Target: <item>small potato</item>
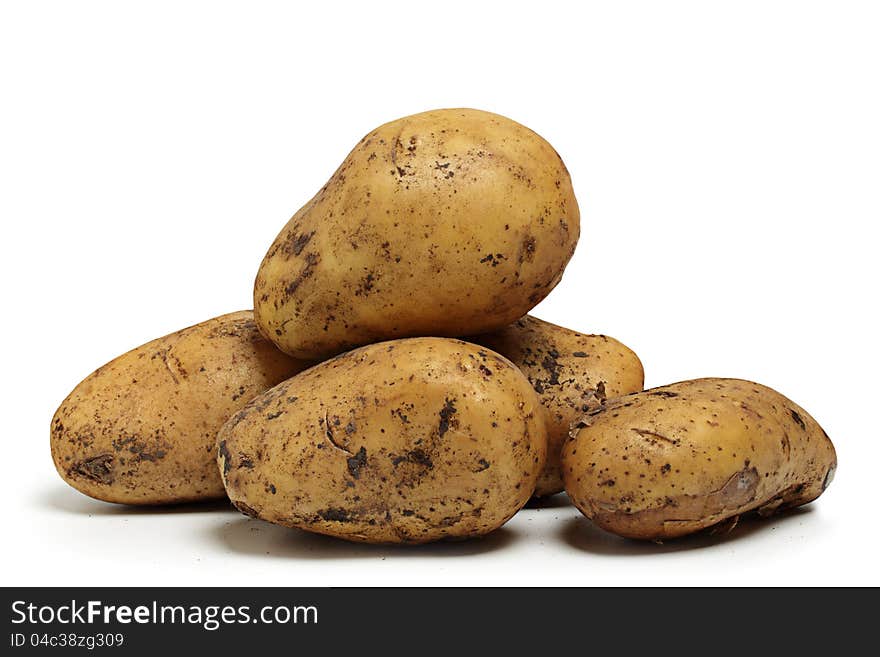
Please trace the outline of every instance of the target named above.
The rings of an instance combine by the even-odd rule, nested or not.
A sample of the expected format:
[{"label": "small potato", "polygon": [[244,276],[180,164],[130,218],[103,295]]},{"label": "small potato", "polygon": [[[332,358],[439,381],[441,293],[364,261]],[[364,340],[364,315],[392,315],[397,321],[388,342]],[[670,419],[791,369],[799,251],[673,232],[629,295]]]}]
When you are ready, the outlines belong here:
[{"label": "small potato", "polygon": [[735,523],[739,515],[755,510],[765,516],[781,509],[803,505],[817,498],[831,482],[836,466],[836,452],[827,435],[809,414],[790,400],[768,387],[737,379],[708,378],[677,383],[620,398],[591,413],[563,449],[562,458],[565,487],[574,504],[601,528],[626,537],[657,540],[683,536],[724,521]]},{"label": "small potato", "polygon": [[56,411],[51,424],[51,451],[57,471],[68,484],[89,496],[106,501],[131,504],[164,504],[225,497],[225,493],[216,466],[216,433],[226,420],[256,395],[305,368],[307,364],[283,354],[258,333],[251,310],[224,315],[152,341],[117,358],[95,371],[75,388]]},{"label": "small potato", "polygon": [[604,404],[606,399],[642,390],[644,382],[644,371],[638,356],[622,343],[608,336],[583,334],[541,320],[531,316],[527,316],[497,332],[466,338],[491,349],[508,358],[524,372],[537,393],[544,408],[548,440],[547,460],[536,487],[535,496],[553,495],[563,490],[560,460],[562,447],[574,423],[586,414]]},{"label": "small potato", "polygon": [[268,250],[253,285],[255,316],[262,333],[284,351],[300,358],[325,358],[357,346],[403,337],[430,336],[456,337],[499,329],[527,313],[559,283],[579,237],[579,210],[567,169],[553,147],[533,131],[505,117],[472,109],[439,109],[397,119],[370,132],[352,150],[327,183],[286,224]]},{"label": "small potato", "polygon": [[546,438],[538,400],[524,375],[501,355],[455,339],[415,338],[369,345],[326,361],[271,389],[234,416],[220,431],[218,459],[229,497],[243,513],[271,522],[355,541],[375,543],[416,543],[486,534],[501,526],[529,500],[544,462]]}]

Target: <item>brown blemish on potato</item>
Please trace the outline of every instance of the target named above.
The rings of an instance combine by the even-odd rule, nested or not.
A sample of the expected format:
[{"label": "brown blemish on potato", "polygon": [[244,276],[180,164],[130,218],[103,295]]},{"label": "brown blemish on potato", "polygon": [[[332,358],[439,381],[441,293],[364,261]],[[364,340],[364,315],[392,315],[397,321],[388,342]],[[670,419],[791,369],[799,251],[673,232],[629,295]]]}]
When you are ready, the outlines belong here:
[{"label": "brown blemish on potato", "polygon": [[222,461],[222,466],[223,476],[227,475],[231,467],[231,455],[228,450],[227,445],[225,440],[219,441],[218,452],[219,456]]},{"label": "brown blemish on potato", "polygon": [[443,407],[439,413],[440,419],[438,427],[438,433],[441,438],[444,436],[451,426],[456,426],[455,420],[453,419],[453,415],[457,412],[454,404],[455,400],[447,398]]},{"label": "brown blemish on potato", "polygon": [[390,152],[390,157],[392,164],[394,167],[392,174],[396,173],[400,179],[407,175],[405,169],[400,167],[397,162],[397,155],[398,149],[402,149],[403,145],[400,139],[401,134],[399,133],[393,140]]},{"label": "brown blemish on potato", "polygon": [[750,415],[758,419],[763,419],[762,415],[748,404],[745,402],[741,402],[740,407]]},{"label": "brown blemish on potato", "polygon": [[369,295],[373,290],[376,279],[376,275],[372,272],[368,272],[361,281],[354,293],[356,297],[365,296]]},{"label": "brown blemish on potato", "polygon": [[[541,367],[545,371],[547,375],[539,378],[533,374],[529,377],[535,391],[540,394],[544,393],[548,387],[558,386],[560,383],[560,375],[562,366],[558,359],[560,354],[556,349],[550,348],[540,363]],[[525,361],[527,365],[534,366],[534,362]]]},{"label": "brown blemish on potato", "polygon": [[162,359],[175,384],[180,382],[181,379],[187,378],[188,374],[181,364],[179,359],[170,354],[170,349],[166,349],[161,352]]},{"label": "brown blemish on potato", "polygon": [[339,450],[351,456],[355,455],[344,445],[338,442],[337,442],[333,428],[334,425],[338,426],[342,423],[338,417],[334,417],[332,424],[326,410],[324,415],[320,421],[323,425],[325,435],[332,446]]},{"label": "brown blemish on potato", "polygon": [[285,294],[289,297],[295,293],[303,282],[312,276],[316,267],[320,261],[320,256],[316,253],[308,253],[305,257],[305,264],[296,276],[285,288]]},{"label": "brown blemish on potato", "polygon": [[531,263],[534,259],[537,241],[532,235],[527,235],[522,241],[520,247],[518,258],[519,263],[527,262]]},{"label": "brown blemish on potato", "polygon": [[152,449],[148,446],[137,436],[130,436],[111,441],[112,446],[116,452],[127,451],[134,456],[134,462],[144,461],[155,462],[162,459],[166,456],[166,450],[158,446]]},{"label": "brown blemish on potato", "polygon": [[315,231],[311,231],[307,233],[300,233],[288,241],[286,245],[286,251],[298,257],[311,240],[315,233]]},{"label": "brown blemish on potato", "polygon": [[407,452],[402,456],[397,456],[391,455],[392,465],[397,466],[402,463],[407,462],[413,463],[425,467],[429,469],[433,468],[433,462],[430,456],[424,450],[416,448]]},{"label": "brown blemish on potato", "polygon": [[70,475],[78,475],[101,484],[112,484],[114,480],[114,474],[113,470],[114,458],[113,454],[105,453],[82,460],[74,464],[68,471]]},{"label": "brown blemish on potato", "polygon": [[340,508],[328,508],[317,512],[318,516],[325,521],[334,522],[349,522],[351,519],[351,515],[347,510]]},{"label": "brown blemish on potato", "polygon": [[662,441],[674,445],[678,445],[681,440],[670,438],[655,431],[633,427],[631,430],[640,436],[649,440],[652,444],[656,444],[656,441]]},{"label": "brown blemish on potato", "polygon": [[505,258],[504,254],[498,253],[489,253],[479,260],[480,264],[490,264],[493,268],[499,266]]},{"label": "brown blemish on potato", "polygon": [[357,480],[360,476],[360,472],[362,468],[366,467],[367,463],[367,455],[365,447],[361,446],[357,453],[353,456],[347,458],[347,465],[349,473]]},{"label": "brown blemish on potato", "polygon": [[179,333],[187,332],[197,329],[206,331],[208,340],[216,340],[224,338],[245,338],[252,342],[257,342],[261,339],[259,332],[250,312],[245,310],[246,316],[241,316],[241,312],[222,316],[194,326]]}]

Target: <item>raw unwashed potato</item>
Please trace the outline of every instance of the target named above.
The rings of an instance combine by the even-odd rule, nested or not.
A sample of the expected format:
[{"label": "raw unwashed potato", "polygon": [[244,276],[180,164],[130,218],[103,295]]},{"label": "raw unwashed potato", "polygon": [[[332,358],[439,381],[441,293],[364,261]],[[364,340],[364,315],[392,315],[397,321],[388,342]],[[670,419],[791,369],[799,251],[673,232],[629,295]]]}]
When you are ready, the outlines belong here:
[{"label": "raw unwashed potato", "polygon": [[462,341],[442,338],[414,338],[369,345],[320,364],[260,395],[226,424],[219,434],[218,461],[230,499],[243,513],[272,522],[354,541],[393,543],[422,543],[441,539],[482,535],[498,528],[529,500],[545,458],[546,441],[539,403],[528,381],[515,366],[498,354]]},{"label": "raw unwashed potato", "polygon": [[56,411],[51,424],[51,451],[58,473],[71,486],[91,497],[111,502],[134,504],[163,504],[225,497],[225,493],[216,466],[216,434],[224,422],[256,395],[305,368],[306,364],[279,351],[258,333],[251,310],[226,314],[150,342],[117,358],[92,373],[75,388]]},{"label": "raw unwashed potato", "polygon": [[731,528],[740,514],[755,510],[762,515],[808,503],[818,497],[830,483],[836,467],[836,452],[826,433],[806,411],[776,391],[756,383],[735,379],[708,378],[686,381],[611,400],[587,417],[585,424],[564,446],[562,456],[565,487],[574,504],[600,527],[626,537],[657,540],[682,536],[727,520]]},{"label": "raw unwashed potato", "polygon": [[563,490],[560,455],[573,424],[611,398],[643,390],[644,374],[642,364],[636,354],[620,342],[608,336],[584,334],[555,325],[529,315],[497,332],[468,338],[507,357],[525,373],[543,404],[548,439],[547,460],[536,487],[535,496],[553,495]]},{"label": "raw unwashed potato", "polygon": [[413,115],[382,125],[363,138],[325,185],[284,227],[266,254],[254,283],[255,318],[262,332],[286,352],[302,358],[326,357],[358,345],[407,336],[462,336],[499,329],[521,317],[546,296],[558,282],[579,238],[579,210],[565,165],[550,144],[529,129],[502,116],[472,109],[444,109]]}]

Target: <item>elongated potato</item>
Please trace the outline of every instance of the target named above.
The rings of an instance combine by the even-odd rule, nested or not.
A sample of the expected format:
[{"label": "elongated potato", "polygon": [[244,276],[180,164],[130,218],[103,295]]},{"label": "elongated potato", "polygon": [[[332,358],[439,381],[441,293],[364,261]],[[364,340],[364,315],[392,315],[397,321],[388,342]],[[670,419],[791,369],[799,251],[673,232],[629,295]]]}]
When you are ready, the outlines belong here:
[{"label": "elongated potato", "polygon": [[567,169],[553,147],[533,131],[501,115],[470,109],[442,109],[404,117],[376,128],[357,144],[324,187],[290,219],[268,250],[254,282],[255,318],[264,335],[286,352],[301,358],[324,358],[356,346],[384,340],[416,336],[460,336],[499,329],[521,317],[546,296],[558,282],[579,238],[579,211]]},{"label": "elongated potato", "polygon": [[305,368],[307,364],[283,354],[259,334],[249,310],[221,316],[152,341],[117,358],[92,373],[71,392],[54,415],[51,426],[51,450],[56,469],[66,482],[86,495],[106,501],[131,504],[163,504],[225,497],[225,493],[216,466],[216,433],[225,421],[256,395]]},{"label": "elongated potato", "polygon": [[564,445],[562,457],[565,487],[574,504],[600,527],[625,537],[646,539],[663,539],[685,535],[727,520],[733,523],[740,514],[755,510],[762,515],[807,503],[818,497],[831,482],[837,463],[834,447],[825,432],[807,412],[774,390],[752,382],[734,379],[707,378],[673,384],[610,401],[587,417],[585,425]]},{"label": "elongated potato", "polygon": [[485,534],[499,527],[529,500],[544,461],[546,440],[538,399],[523,374],[502,356],[457,339],[415,338],[376,344],[351,351],[314,367],[266,392],[229,420],[220,432],[218,460],[230,500],[244,513],[274,523],[361,542],[414,543]]},{"label": "elongated potato", "polygon": [[546,465],[539,478],[535,492],[536,497],[550,495],[563,491],[560,457],[563,443],[567,440],[573,424],[587,413],[605,403],[606,399],[642,390],[644,383],[644,373],[642,364],[636,354],[620,342],[608,336],[584,334],[546,322],[531,316],[527,316],[497,332],[466,338],[496,351],[509,359],[525,373],[540,399],[547,425],[548,446]]}]

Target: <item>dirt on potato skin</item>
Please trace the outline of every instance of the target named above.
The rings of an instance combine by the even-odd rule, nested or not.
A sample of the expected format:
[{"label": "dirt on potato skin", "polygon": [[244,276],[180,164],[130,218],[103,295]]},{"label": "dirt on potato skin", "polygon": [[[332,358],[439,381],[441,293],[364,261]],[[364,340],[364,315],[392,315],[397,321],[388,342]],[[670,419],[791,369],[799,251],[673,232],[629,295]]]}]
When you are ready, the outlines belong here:
[{"label": "dirt on potato skin", "polygon": [[[454,337],[498,329],[518,319],[548,294],[558,282],[579,238],[579,211],[567,169],[552,146],[529,129],[499,115],[468,109],[445,109],[408,116],[376,128],[357,144],[324,187],[289,220],[266,253],[254,283],[255,318],[263,334],[286,352],[302,358],[323,359],[350,348],[389,339],[428,335]],[[425,303],[427,289],[432,302]]]},{"label": "dirt on potato skin", "polygon": [[511,360],[527,377],[541,401],[547,428],[548,448],[546,465],[539,478],[535,493],[538,498],[561,492],[564,488],[561,469],[561,450],[572,428],[584,415],[604,405],[607,399],[643,390],[644,372],[642,364],[635,352],[610,336],[580,333],[528,315],[496,332],[464,338],[494,350]]},{"label": "dirt on potato skin", "polygon": [[64,481],[84,494],[104,501],[141,505],[162,505],[226,497],[216,465],[216,435],[219,428],[254,396],[310,365],[282,353],[260,335],[250,310],[224,315],[151,341],[103,365],[76,386],[55,412],[50,427],[50,447],[56,469]]},{"label": "dirt on potato skin", "polygon": [[[545,458],[546,438],[538,400],[526,377],[503,356],[464,341],[440,338],[413,338],[369,345],[330,359],[259,396],[221,430],[219,439],[223,449],[220,460],[229,497],[269,522],[361,542],[413,544],[483,535],[499,527],[530,499]],[[269,413],[279,418],[268,422]]]},{"label": "dirt on potato skin", "polygon": [[829,484],[837,465],[836,451],[826,433],[806,411],[779,393],[757,383],[735,379],[708,378],[681,382],[608,401],[603,407],[589,413],[562,451],[565,488],[574,504],[601,528],[631,538],[662,541],[732,522],[741,515],[755,513],[761,516],[814,501]]}]

